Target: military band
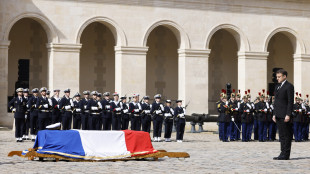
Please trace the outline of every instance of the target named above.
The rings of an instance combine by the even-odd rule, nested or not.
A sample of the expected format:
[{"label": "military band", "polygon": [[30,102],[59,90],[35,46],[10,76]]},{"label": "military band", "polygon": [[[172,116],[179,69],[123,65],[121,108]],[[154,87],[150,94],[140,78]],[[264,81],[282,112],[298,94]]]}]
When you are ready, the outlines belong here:
[{"label": "military band", "polygon": [[[277,127],[272,119],[274,107],[274,97],[270,96],[269,91],[262,90],[258,95],[254,102],[251,102],[251,97],[250,90],[246,90],[240,102],[241,95],[239,89],[239,93],[235,93],[235,90],[231,93],[229,101],[226,92],[224,88],[220,94],[220,101],[216,103],[219,114],[218,118],[219,132],[219,139],[224,142],[240,140],[240,132],[242,129],[242,141],[245,142],[253,141],[251,137],[254,133],[254,141],[256,140],[260,142],[272,141],[276,140]],[[303,100],[301,94],[297,93],[296,94],[292,120],[294,136],[296,142],[307,141],[309,140],[309,124],[310,118],[309,95]]]}]

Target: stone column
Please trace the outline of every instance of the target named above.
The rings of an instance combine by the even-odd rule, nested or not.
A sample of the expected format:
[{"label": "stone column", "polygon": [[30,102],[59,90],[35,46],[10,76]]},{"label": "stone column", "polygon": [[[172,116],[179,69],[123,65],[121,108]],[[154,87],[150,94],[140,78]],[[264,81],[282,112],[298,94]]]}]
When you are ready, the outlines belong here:
[{"label": "stone column", "polygon": [[[309,71],[310,65],[310,55],[308,54],[295,54],[294,57],[294,83],[295,91],[301,93],[302,93],[303,96],[301,97],[303,98],[307,95],[305,94],[310,94],[310,88],[309,90],[310,82],[309,83],[310,75]],[[288,76],[290,75],[289,73]]]},{"label": "stone column", "polygon": [[196,113],[208,113],[208,62],[210,50],[186,49],[179,49],[178,52],[179,52],[178,79],[178,95],[179,99],[183,100],[184,107],[188,102],[190,102],[187,109],[187,114]]},{"label": "stone column", "polygon": [[253,102],[254,97],[258,95],[258,92],[261,92],[264,88],[267,92],[267,57],[269,53],[267,52],[239,52],[238,55],[238,87],[241,91],[242,96],[243,95],[245,90],[251,89],[252,99]]},{"label": "stone column", "polygon": [[0,116],[0,123],[1,125],[11,127],[14,119],[13,115],[7,113],[8,103],[8,51],[10,43],[10,41],[4,40],[0,40],[0,111],[1,109]]},{"label": "stone column", "polygon": [[116,46],[115,49],[115,91],[123,95],[127,94],[127,97],[135,93],[139,93],[143,97],[146,93],[146,54],[148,50],[148,47],[132,47]]},{"label": "stone column", "polygon": [[[57,88],[61,90],[61,97],[64,89],[69,88],[71,89],[71,97],[77,92],[79,92],[80,70],[80,52],[81,44],[66,44],[52,43],[47,44],[48,52],[48,89],[53,90]],[[92,66],[88,68],[93,68]]]}]

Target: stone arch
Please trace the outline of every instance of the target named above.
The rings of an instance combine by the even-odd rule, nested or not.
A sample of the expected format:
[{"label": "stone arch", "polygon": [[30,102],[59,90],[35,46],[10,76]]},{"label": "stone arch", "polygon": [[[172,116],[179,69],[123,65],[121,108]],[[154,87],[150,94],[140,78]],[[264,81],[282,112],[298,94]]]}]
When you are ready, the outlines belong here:
[{"label": "stone arch", "polygon": [[188,36],[185,31],[181,26],[176,23],[172,21],[166,20],[163,20],[156,22],[150,26],[147,30],[145,36],[144,34],[143,45],[145,48],[147,45],[147,41],[150,34],[156,27],[160,26],[164,26],[170,29],[175,35],[177,39],[179,47],[179,49],[189,49],[190,47],[190,41],[188,37]]},{"label": "stone arch", "polygon": [[4,40],[9,40],[9,35],[11,30],[15,23],[24,18],[29,18],[34,20],[38,22],[44,29],[46,33],[48,38],[48,42],[50,43],[52,42],[57,43],[59,42],[59,38],[57,34],[56,30],[50,20],[41,14],[35,13],[23,13],[13,18],[8,24],[5,30],[4,37],[3,41]]},{"label": "stone arch", "polygon": [[287,27],[281,27],[274,30],[267,36],[264,47],[264,52],[267,52],[269,41],[270,43],[270,40],[275,34],[280,33],[281,33],[287,36],[290,40],[293,46],[294,50],[294,54],[305,54],[305,52],[306,52],[304,43],[297,33],[297,32],[292,29],[291,29]]},{"label": "stone arch", "polygon": [[238,46],[238,50],[241,51],[250,51],[250,46],[247,38],[240,28],[237,27],[231,24],[222,24],[213,28],[209,33],[206,40],[206,44],[205,48],[209,48],[209,45],[213,35],[219,30],[223,29],[227,31],[232,34],[236,41]]},{"label": "stone arch", "polygon": [[81,26],[77,34],[77,36],[76,43],[79,44],[81,39],[82,34],[85,28],[90,24],[94,22],[98,22],[102,23],[108,27],[112,32],[116,42],[116,46],[127,46],[127,39],[125,34],[122,28],[114,21],[113,20],[106,17],[94,17],[90,19],[89,19],[81,25]]}]

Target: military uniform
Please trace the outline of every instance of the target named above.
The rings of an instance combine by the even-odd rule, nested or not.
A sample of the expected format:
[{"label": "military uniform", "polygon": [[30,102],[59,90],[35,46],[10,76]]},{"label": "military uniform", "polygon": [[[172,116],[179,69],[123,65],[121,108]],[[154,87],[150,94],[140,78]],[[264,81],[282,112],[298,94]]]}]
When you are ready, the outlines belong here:
[{"label": "military uniform", "polygon": [[35,94],[28,100],[27,105],[28,109],[30,109],[30,134],[32,135],[31,139],[33,140],[31,141],[35,141],[38,129],[38,110],[36,106],[37,101],[38,97],[34,95],[36,94],[39,92],[38,88],[34,88],[32,91],[33,94]]},{"label": "military uniform", "polygon": [[[74,104],[73,115],[73,129],[80,129],[81,127],[81,115],[82,111],[80,107],[81,100],[80,102],[80,100],[76,100],[72,103]],[[76,93],[74,97],[77,98],[75,97],[80,97],[80,94],[78,93]]]},{"label": "military uniform", "polygon": [[[304,132],[303,136],[304,135],[303,139],[306,141],[310,140],[309,139],[309,130],[310,114],[310,108],[308,103],[308,99],[307,99],[307,103],[305,105],[306,110],[305,113],[306,122],[305,125]],[[307,97],[308,98],[308,94]]]},{"label": "military uniform", "polygon": [[[110,103],[110,110],[112,114],[112,130],[121,130],[121,115],[122,113],[121,104],[117,99],[117,101],[115,100]],[[119,94],[115,93],[113,94],[114,98],[115,96],[119,96]]]},{"label": "military uniform", "polygon": [[[176,128],[177,130],[176,134],[176,138],[177,142],[182,142],[183,140],[185,128],[186,121],[185,118],[185,108],[181,107],[182,106],[177,106],[174,110],[174,114],[176,121],[176,126],[177,124]],[[179,103],[183,101],[182,100],[178,100],[175,102]]]},{"label": "military uniform", "polygon": [[[62,118],[62,128],[63,130],[67,130],[71,129],[72,119],[72,112],[74,105],[72,98],[65,96],[60,100],[59,105],[60,110],[61,108]],[[64,89],[64,93],[70,93],[70,89],[66,89],[65,91]]]},{"label": "military uniform", "polygon": [[[45,127],[49,125],[49,116],[50,108],[52,107],[52,103],[50,103],[47,97],[42,95],[42,96],[37,99],[36,106],[39,111],[38,116],[38,130],[43,130],[47,128]],[[48,90],[44,87],[40,89],[40,93],[43,94],[41,93]]]},{"label": "military uniform", "polygon": [[[61,117],[61,113],[59,107],[60,98],[56,96],[56,98],[54,95],[52,98],[51,96],[52,104],[52,124],[56,123],[61,122],[62,118]],[[61,91],[57,89],[55,90],[54,91],[54,92],[59,91]]]},{"label": "military uniform", "polygon": [[[243,102],[240,106],[240,112],[242,112],[243,113],[241,118],[242,126],[242,140],[243,142],[247,142],[250,141],[250,134],[251,130],[250,125],[251,127],[251,123],[253,120],[253,114],[252,116],[253,109],[250,103],[246,102]],[[244,97],[246,97],[245,95]]]},{"label": "military uniform", "polygon": [[223,101],[219,104],[218,105],[218,110],[220,114],[218,118],[219,126],[219,131],[221,135],[220,139],[224,142],[227,142],[228,140],[228,135],[227,135],[229,124],[230,124],[231,118],[229,114],[230,113],[229,109],[228,102],[223,102]]},{"label": "military uniform", "polygon": [[[265,102],[264,101],[260,101],[257,105],[258,108],[256,108],[258,115],[258,131],[259,141],[261,142],[266,141],[267,137],[267,107]],[[263,95],[262,97],[264,97]]]},{"label": "military uniform", "polygon": [[236,122],[240,123],[239,118],[239,113],[238,102],[236,101],[230,101],[229,104],[229,108],[231,109],[230,111],[230,115],[232,119],[232,121],[230,123],[230,141],[234,141],[237,140],[237,136],[239,127],[236,127],[236,125],[238,126]]},{"label": "military uniform", "polygon": [[89,101],[88,96],[90,93],[90,91],[85,91],[84,90],[83,95],[87,97],[85,97],[81,100],[80,104],[81,114],[81,118],[82,130],[88,130],[88,120],[90,112],[90,111],[91,110],[87,109],[87,106]]},{"label": "military uniform", "polygon": [[[131,130],[133,130],[140,131],[141,129],[141,116],[142,108],[140,103],[138,102],[140,101],[135,101],[137,102],[131,102],[129,105],[129,113],[131,113]],[[139,96],[139,94],[135,94],[132,96],[138,98]]]},{"label": "military uniform", "polygon": [[[165,106],[164,109],[164,116],[165,132],[164,137],[166,142],[170,142],[171,141],[171,137],[173,125],[174,115],[174,109],[170,106]],[[166,100],[166,103],[170,103],[171,105],[171,100]]]},{"label": "military uniform", "polygon": [[[257,97],[256,102],[254,104],[255,109],[253,115],[253,117],[254,121],[253,119],[254,126],[253,124],[254,128],[254,132],[253,130],[254,134],[254,140],[259,140],[258,129],[258,116],[259,114],[257,109],[259,104],[260,98],[261,97]],[[259,96],[261,96],[261,93],[259,93]]]},{"label": "military uniform", "polygon": [[[154,141],[161,141],[161,138],[162,126],[164,118],[163,115],[164,107],[162,103],[154,101],[151,108],[151,113],[153,116],[153,133]],[[156,99],[160,99],[162,95],[158,94],[153,97]]]},{"label": "military uniform", "polygon": [[[102,111],[102,124],[103,130],[111,130],[112,120],[112,114],[110,109],[110,105],[111,101],[110,99],[103,99],[101,102],[102,108],[103,106]],[[104,95],[105,97],[109,97],[110,95],[110,93],[109,92],[105,92]]]},{"label": "military uniform", "polygon": [[[15,122],[15,133],[16,141],[18,142],[22,142],[23,130],[24,125],[25,121],[25,113],[27,108],[26,107],[26,101],[21,94],[20,96],[14,98],[10,101],[8,105],[9,105],[10,109],[14,114]],[[15,91],[18,93],[23,93],[23,89],[21,88],[19,88]]]},{"label": "military uniform", "polygon": [[[88,103],[86,109],[90,111],[90,114],[88,120],[89,124],[88,125],[88,130],[99,130],[101,129],[100,118],[101,113],[100,113],[103,107],[101,103],[95,99],[93,98],[88,101]],[[95,91],[94,91],[90,94],[93,96],[97,96],[98,93]]]},{"label": "military uniform", "polygon": [[[148,103],[144,102],[141,104],[142,110],[141,118],[142,126],[142,131],[144,131],[150,133],[151,127],[151,120],[152,122],[151,113],[151,107],[153,106]],[[150,97],[146,96],[142,98],[145,100],[149,100],[149,98]]]},{"label": "military uniform", "polygon": [[[295,103],[293,107],[293,129],[295,140],[295,142],[301,142],[302,140],[302,125],[304,121],[303,111],[302,106],[299,102],[299,101]],[[297,99],[298,100],[299,100],[298,96]]]},{"label": "military uniform", "polygon": [[29,94],[29,89],[27,88],[23,90],[24,96],[24,98],[26,102],[26,107],[25,118],[25,122],[23,128],[23,135],[22,139],[25,140],[29,140],[28,133],[29,135],[30,123],[30,109],[31,108],[27,107],[27,104],[29,99],[28,95],[26,96],[25,94]]},{"label": "military uniform", "polygon": [[130,104],[126,103],[126,97],[124,96],[125,97],[121,97],[122,102],[120,102],[120,105],[122,109],[121,122],[121,129],[123,130],[127,130],[129,125],[130,116],[129,109],[129,105]]}]

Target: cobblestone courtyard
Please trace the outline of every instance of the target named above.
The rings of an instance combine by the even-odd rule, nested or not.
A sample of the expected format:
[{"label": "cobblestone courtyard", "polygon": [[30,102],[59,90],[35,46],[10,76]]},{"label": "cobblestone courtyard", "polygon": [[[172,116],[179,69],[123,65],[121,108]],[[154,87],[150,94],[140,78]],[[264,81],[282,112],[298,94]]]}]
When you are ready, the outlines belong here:
[{"label": "cobblestone courtyard", "polygon": [[[23,143],[16,143],[14,137],[14,131],[0,131],[0,169],[1,173],[130,173],[220,173],[309,173],[310,169],[310,149],[309,151],[310,142],[293,143],[292,148],[291,160],[287,161],[275,161],[271,159],[279,154],[279,142],[266,142],[262,143],[256,142],[245,143],[241,142],[237,142],[223,143],[218,140],[218,135],[211,132],[197,133],[185,133],[185,142],[181,143],[171,142],[172,143],[158,142],[152,144],[157,149],[162,149],[173,152],[188,152],[191,157],[187,159],[172,159],[164,158],[157,161],[138,161],[116,162],[67,162],[63,161],[57,162],[48,162],[30,161],[16,156],[12,158],[7,156],[8,152],[15,150],[23,150],[32,147],[33,143],[28,141]],[[214,122],[208,130],[216,129]],[[173,134],[173,139],[175,138],[175,134]]]}]

